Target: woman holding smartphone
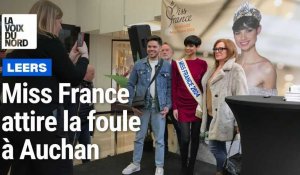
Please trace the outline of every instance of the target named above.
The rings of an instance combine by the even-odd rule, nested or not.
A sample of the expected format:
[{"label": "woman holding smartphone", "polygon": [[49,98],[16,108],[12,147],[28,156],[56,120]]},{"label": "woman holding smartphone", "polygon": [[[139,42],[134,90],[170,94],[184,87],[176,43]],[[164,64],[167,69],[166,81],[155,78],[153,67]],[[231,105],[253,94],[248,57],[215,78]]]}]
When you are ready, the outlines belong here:
[{"label": "woman holding smartphone", "polygon": [[[34,103],[17,103],[16,100],[11,103],[2,104],[0,108],[0,126],[2,126],[2,117],[7,116],[14,116],[18,112],[21,114],[27,113],[35,119],[39,116],[52,116],[56,117],[57,123],[55,132],[51,132],[47,130],[44,123],[42,123],[40,132],[33,132],[21,131],[5,132],[1,131],[1,144],[4,144],[2,138],[7,138],[14,149],[14,159],[9,161],[2,158],[2,155],[0,160],[1,170],[0,174],[5,174],[11,164],[11,174],[16,175],[31,175],[35,174],[44,175],[73,175],[73,168],[72,159],[60,157],[57,159],[49,156],[46,160],[33,160],[29,155],[22,159],[20,157],[25,140],[29,140],[33,146],[33,152],[37,153],[36,145],[39,144],[43,147],[45,145],[49,146],[56,145],[61,145],[63,139],[67,139],[67,134],[60,129],[63,125],[63,114],[59,113],[64,110],[64,104],[59,103],[59,83],[69,83],[73,86],[77,86],[83,79],[89,62],[88,57],[88,50],[85,42],[81,48],[75,44],[69,55],[58,37],[59,32],[61,29],[61,25],[63,13],[61,9],[55,4],[46,0],[40,0],[35,3],[30,10],[30,14],[37,14],[37,48],[33,50],[15,50],[6,56],[11,59],[26,58],[35,59],[46,58],[51,60],[52,64],[52,76],[46,77],[3,77],[3,83],[7,83],[12,90],[17,83],[22,84],[22,90],[35,88],[40,92],[46,88],[51,89],[51,102],[46,104],[42,102]],[[64,152],[69,155],[68,151],[64,150],[57,150],[52,154],[60,155]],[[70,60],[79,57],[75,65]],[[37,95],[43,97],[42,93]],[[6,165],[3,169],[2,165]]]}]

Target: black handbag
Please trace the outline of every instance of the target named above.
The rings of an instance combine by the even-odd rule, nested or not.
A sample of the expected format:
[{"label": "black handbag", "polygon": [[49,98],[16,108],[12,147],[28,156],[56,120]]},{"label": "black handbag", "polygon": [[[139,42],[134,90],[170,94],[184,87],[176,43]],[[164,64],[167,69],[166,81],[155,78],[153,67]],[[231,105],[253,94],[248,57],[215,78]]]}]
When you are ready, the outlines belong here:
[{"label": "black handbag", "polygon": [[145,107],[145,96],[134,96],[132,103],[132,105],[131,106],[135,108],[139,108],[140,109]]},{"label": "black handbag", "polygon": [[[227,158],[224,164],[223,169],[223,175],[239,175],[241,174],[242,160],[242,154],[240,154],[240,146],[239,149],[238,153],[235,154]],[[228,156],[231,150],[232,145],[236,134],[235,134],[231,142],[230,149],[229,147]]]},{"label": "black handbag", "polygon": [[242,154],[238,153],[228,158],[227,159],[224,166],[223,175],[240,175],[241,173],[242,158]]},{"label": "black handbag", "polygon": [[[144,95],[142,96],[136,96],[136,94],[133,98],[131,106],[135,108],[142,109],[145,107],[145,99],[147,91],[146,91]],[[161,68],[163,63],[163,59],[161,59],[158,65],[158,67],[152,79],[147,88],[148,89],[155,79],[159,72]]]}]

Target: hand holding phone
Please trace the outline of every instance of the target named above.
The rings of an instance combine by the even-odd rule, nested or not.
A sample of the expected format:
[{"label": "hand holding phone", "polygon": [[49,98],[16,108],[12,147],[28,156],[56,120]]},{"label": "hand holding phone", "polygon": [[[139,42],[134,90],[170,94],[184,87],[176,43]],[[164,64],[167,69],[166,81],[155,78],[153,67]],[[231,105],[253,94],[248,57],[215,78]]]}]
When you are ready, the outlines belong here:
[{"label": "hand holding phone", "polygon": [[78,35],[77,43],[77,47],[82,47],[84,40],[84,33],[83,32],[79,32]]}]

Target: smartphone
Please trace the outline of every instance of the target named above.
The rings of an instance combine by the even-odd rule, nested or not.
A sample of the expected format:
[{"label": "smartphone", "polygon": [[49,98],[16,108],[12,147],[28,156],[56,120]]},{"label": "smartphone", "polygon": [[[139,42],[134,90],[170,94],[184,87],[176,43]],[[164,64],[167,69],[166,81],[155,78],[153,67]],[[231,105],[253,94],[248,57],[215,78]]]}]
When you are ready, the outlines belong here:
[{"label": "smartphone", "polygon": [[77,47],[82,47],[84,40],[84,33],[83,32],[79,32],[78,35],[77,43]]}]

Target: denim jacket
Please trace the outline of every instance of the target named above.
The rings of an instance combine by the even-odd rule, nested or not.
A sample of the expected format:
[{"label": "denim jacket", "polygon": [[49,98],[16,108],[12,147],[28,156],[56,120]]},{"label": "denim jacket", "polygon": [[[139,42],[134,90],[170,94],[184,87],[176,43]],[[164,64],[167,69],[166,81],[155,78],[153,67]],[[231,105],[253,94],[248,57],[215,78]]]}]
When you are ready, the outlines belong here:
[{"label": "denim jacket", "polygon": [[[130,75],[127,88],[129,92],[129,105],[133,104],[132,103],[133,98],[135,95],[139,96],[143,96],[146,92],[145,101],[145,108],[150,110],[151,106],[151,99],[150,95],[149,84],[151,80],[151,70],[152,70],[147,57],[136,62]],[[154,84],[155,82],[156,101],[158,105],[160,112],[165,107],[171,108],[171,66],[169,62],[165,61],[164,60],[161,68],[156,78]]]}]

